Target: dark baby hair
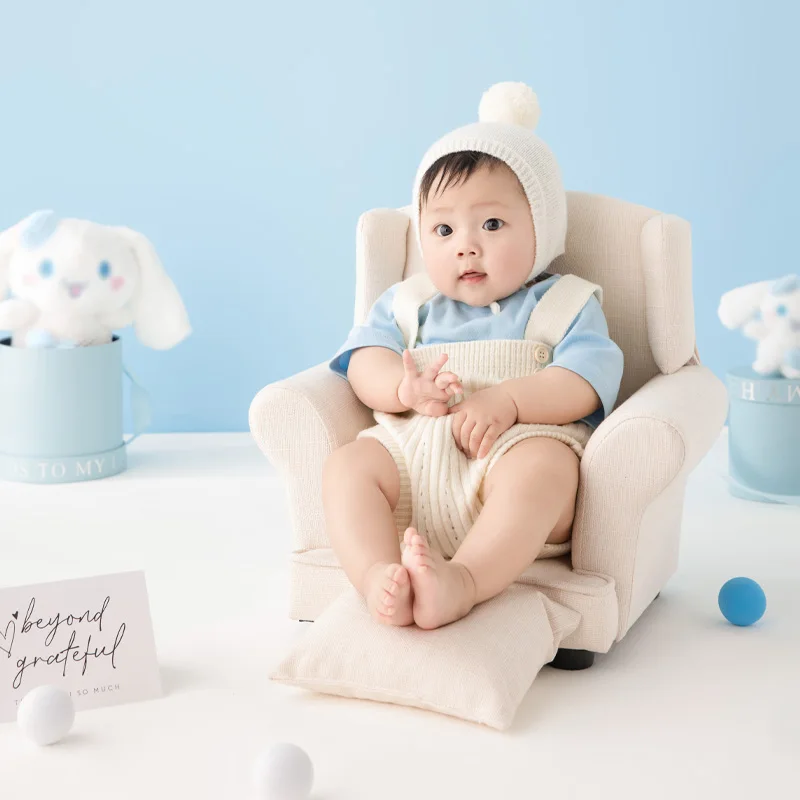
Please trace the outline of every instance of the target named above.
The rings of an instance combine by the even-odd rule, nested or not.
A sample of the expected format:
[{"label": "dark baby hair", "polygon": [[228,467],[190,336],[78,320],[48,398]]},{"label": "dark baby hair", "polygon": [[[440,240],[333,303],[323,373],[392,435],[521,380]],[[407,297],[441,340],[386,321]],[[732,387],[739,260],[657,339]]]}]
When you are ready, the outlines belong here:
[{"label": "dark baby hair", "polygon": [[419,199],[420,211],[425,205],[437,179],[435,194],[466,181],[474,172],[483,167],[493,169],[504,164],[502,160],[486,153],[475,151],[461,151],[445,155],[436,160],[426,171],[420,183]]}]

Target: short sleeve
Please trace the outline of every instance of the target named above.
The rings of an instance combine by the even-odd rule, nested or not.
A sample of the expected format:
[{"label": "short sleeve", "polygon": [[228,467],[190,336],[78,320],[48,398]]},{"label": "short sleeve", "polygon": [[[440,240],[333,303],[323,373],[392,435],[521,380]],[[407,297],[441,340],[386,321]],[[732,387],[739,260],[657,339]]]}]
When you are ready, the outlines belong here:
[{"label": "short sleeve", "polygon": [[363,325],[353,327],[344,343],[330,362],[331,370],[346,378],[352,352],[359,348],[376,346],[388,348],[402,356],[404,347],[403,338],[392,311],[393,298],[399,284],[395,284],[383,293],[373,305]]},{"label": "short sleeve", "polygon": [[573,322],[562,340],[555,348],[551,365],[568,369],[582,377],[592,385],[601,400],[601,408],[582,420],[595,428],[611,413],[616,402],[623,374],[624,356],[617,344],[610,338],[606,319],[599,301],[593,295]]}]

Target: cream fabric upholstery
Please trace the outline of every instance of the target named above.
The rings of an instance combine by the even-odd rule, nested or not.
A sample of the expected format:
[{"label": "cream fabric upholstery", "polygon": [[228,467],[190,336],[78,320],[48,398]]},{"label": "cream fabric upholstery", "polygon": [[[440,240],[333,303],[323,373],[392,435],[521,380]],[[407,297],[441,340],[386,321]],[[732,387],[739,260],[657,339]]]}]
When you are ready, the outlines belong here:
[{"label": "cream fabric upholstery", "polygon": [[581,477],[573,535],[572,568],[615,577],[620,614],[618,636],[620,640],[676,570],[686,476],[710,449],[724,423],[728,400],[724,386],[705,366],[685,366],[673,374],[654,377],[620,406],[598,428],[590,439],[581,466]]},{"label": "cream fabric upholstery", "polygon": [[[696,357],[692,287],[690,227],[683,219],[619,200],[577,192],[568,192],[569,221],[566,253],[549,267],[553,273],[575,273],[601,286],[611,335],[624,352],[626,364],[618,406],[590,438],[581,468],[581,479],[571,558],[554,560],[556,573],[547,572],[543,562],[533,564],[517,584],[531,583],[558,603],[581,612],[581,622],[560,646],[604,652],[625,634],[677,568],[685,478],[709,448],[724,424],[728,404],[724,385]],[[257,443],[285,478],[292,515],[292,617],[313,620],[349,585],[332,555],[324,531],[320,489],[323,462],[327,454],[373,423],[371,413],[355,397],[348,384],[323,364],[261,390],[250,407],[250,426]],[[422,268],[409,208],[370,210],[358,222],[355,323],[363,321],[375,299],[389,286]]]},{"label": "cream fabric upholstery", "polygon": [[[619,615],[614,581],[611,577],[572,570],[570,556],[536,560],[516,582],[524,586],[534,586],[551,600],[575,611],[581,616],[578,626],[561,644],[564,648],[583,649],[598,653],[606,653],[614,643]],[[295,619],[316,620],[350,584],[330,547],[291,555],[291,588],[290,605]]]},{"label": "cream fabric upholstery", "polygon": [[554,658],[562,640],[580,622],[578,614],[535,590],[517,585],[477,607],[458,623],[430,631],[411,626],[400,628],[377,624],[370,615],[362,597],[350,586],[326,609],[306,636],[285,656],[269,676],[274,680],[319,692],[404,705],[438,712],[505,731],[511,724],[521,701],[541,668]]}]

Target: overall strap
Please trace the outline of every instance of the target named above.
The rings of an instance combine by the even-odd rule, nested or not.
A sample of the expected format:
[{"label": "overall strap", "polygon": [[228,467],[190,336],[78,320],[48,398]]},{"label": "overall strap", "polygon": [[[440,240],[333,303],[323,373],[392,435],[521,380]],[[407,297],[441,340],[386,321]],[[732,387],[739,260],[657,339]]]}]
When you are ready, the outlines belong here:
[{"label": "overall strap", "polygon": [[559,278],[545,293],[531,312],[525,332],[525,339],[543,343],[552,349],[560,343],[572,323],[593,295],[602,303],[602,291],[601,287],[575,275],[568,274]]},{"label": "overall strap", "polygon": [[393,297],[392,309],[396,322],[402,333],[405,344],[409,350],[415,347],[418,334],[419,322],[419,309],[434,296],[439,292],[426,273],[419,273],[408,278],[399,285]]}]

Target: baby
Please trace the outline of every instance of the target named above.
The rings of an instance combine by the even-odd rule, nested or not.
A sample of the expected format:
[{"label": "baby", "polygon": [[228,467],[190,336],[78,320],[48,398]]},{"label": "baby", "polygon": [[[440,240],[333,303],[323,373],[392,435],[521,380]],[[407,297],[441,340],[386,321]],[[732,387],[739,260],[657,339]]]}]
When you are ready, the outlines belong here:
[{"label": "baby", "polygon": [[579,462],[591,432],[614,407],[623,371],[623,353],[609,337],[599,287],[573,275],[548,274],[545,270],[565,250],[566,198],[556,161],[545,143],[532,133],[540,117],[536,95],[524,84],[498,84],[483,95],[478,122],[449,133],[430,148],[418,170],[413,191],[418,237],[426,271],[391,287],[375,302],[364,325],[354,327],[330,367],[348,379],[358,398],[375,412],[376,425],[330,455],[323,471],[323,499],[327,531],[337,559],[379,623],[433,629],[457,620],[513,583],[538,558],[568,553],[579,478]]}]

